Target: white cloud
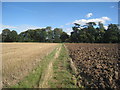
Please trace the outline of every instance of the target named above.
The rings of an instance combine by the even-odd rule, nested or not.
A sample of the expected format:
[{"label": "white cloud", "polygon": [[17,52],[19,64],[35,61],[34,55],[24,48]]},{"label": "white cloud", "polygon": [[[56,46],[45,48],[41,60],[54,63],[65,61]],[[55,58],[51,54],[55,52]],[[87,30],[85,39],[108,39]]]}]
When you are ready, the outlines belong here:
[{"label": "white cloud", "polygon": [[108,26],[104,26],[105,29],[108,29]]},{"label": "white cloud", "polygon": [[60,28],[63,28],[64,26],[65,25],[60,25]]},{"label": "white cloud", "polygon": [[73,28],[64,28],[64,30],[69,36],[73,30],[71,29]]},{"label": "white cloud", "polygon": [[70,25],[72,23],[67,23],[64,25]]},{"label": "white cloud", "polygon": [[120,26],[117,27],[120,29]]},{"label": "white cloud", "polygon": [[110,18],[106,17],[102,17],[103,20],[108,20],[106,21],[112,20]]},{"label": "white cloud", "polygon": [[7,25],[0,25],[2,28],[2,30],[7,28],[11,30],[15,30],[19,33],[25,31],[29,29],[34,29],[43,28],[45,27],[41,27],[30,25],[24,25],[26,24],[22,25],[13,26]]},{"label": "white cloud", "polygon": [[8,25],[4,25],[0,24],[0,33],[2,33],[2,30],[7,28],[10,29],[16,29],[18,27]]},{"label": "white cloud", "polygon": [[36,29],[41,27],[30,25],[21,25],[16,27],[18,28],[17,29],[25,30],[32,29]]},{"label": "white cloud", "polygon": [[114,8],[116,6],[111,6],[111,8]]},{"label": "white cloud", "polygon": [[1,25],[2,28],[16,28],[18,27],[7,25]]},{"label": "white cloud", "polygon": [[91,13],[89,13],[85,16],[88,18],[89,18],[94,15]]},{"label": "white cloud", "polygon": [[99,21],[100,22],[104,24],[107,22],[105,21],[110,21],[111,19],[107,17],[100,17],[102,18],[89,19],[84,19],[76,20],[71,24],[77,23],[81,25],[84,25],[89,22],[95,22],[97,25]]}]

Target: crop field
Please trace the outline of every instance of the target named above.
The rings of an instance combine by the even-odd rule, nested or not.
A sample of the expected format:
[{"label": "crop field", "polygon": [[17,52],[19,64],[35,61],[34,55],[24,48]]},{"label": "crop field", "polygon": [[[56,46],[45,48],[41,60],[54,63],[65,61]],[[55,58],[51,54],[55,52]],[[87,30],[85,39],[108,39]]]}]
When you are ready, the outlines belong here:
[{"label": "crop field", "polygon": [[63,44],[59,43],[2,43],[2,78],[3,88],[55,88],[105,88],[120,88],[119,86],[120,82],[119,75],[120,65],[119,67],[120,61],[120,49],[119,44],[104,44],[76,43],[67,43]]},{"label": "crop field", "polygon": [[120,49],[119,46],[118,48],[119,44],[84,44],[86,43],[82,44],[71,44],[67,43],[69,44],[65,44],[69,51],[69,54],[73,61],[75,65],[77,70],[76,75],[77,80],[77,84],[79,87],[82,86],[86,87],[101,88],[118,88],[120,84],[119,76],[119,64],[120,62],[118,58],[119,58]]},{"label": "crop field", "polygon": [[17,83],[25,77],[30,72],[35,68],[38,66],[41,61],[42,58],[50,53],[55,49],[58,44],[50,43],[2,43],[2,70],[3,76],[2,74],[3,82],[3,86],[9,86],[13,85]]}]

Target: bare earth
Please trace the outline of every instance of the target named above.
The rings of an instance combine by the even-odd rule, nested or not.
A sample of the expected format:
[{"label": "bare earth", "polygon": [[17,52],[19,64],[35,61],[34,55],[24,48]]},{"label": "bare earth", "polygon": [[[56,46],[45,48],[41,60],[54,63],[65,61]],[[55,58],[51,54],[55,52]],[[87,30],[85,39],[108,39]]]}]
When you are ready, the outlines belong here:
[{"label": "bare earth", "polygon": [[118,58],[119,58],[119,54],[118,54],[120,49],[118,48],[119,44],[99,44],[81,43],[76,43],[70,44],[72,43],[68,43],[66,44],[65,44],[69,51],[70,57],[72,58],[73,62],[75,65],[77,69],[78,74],[76,74],[77,80],[78,78],[77,84],[79,87],[83,86],[89,88],[93,87],[94,88],[119,88],[120,84],[118,83],[120,82],[119,77],[119,64],[120,62]]},{"label": "bare earth", "polygon": [[15,84],[22,79],[31,71],[36,67],[37,67],[43,57],[48,54],[54,49],[55,49],[58,44],[54,43],[2,43],[2,68],[3,72],[2,70],[3,76],[2,74],[3,82],[3,86],[7,86],[11,85],[10,86]]}]

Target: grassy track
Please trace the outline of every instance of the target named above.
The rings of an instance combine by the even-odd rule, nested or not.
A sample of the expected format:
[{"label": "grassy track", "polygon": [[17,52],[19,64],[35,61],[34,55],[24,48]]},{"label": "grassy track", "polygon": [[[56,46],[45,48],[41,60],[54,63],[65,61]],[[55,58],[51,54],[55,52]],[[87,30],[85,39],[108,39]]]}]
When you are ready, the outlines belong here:
[{"label": "grassy track", "polygon": [[70,62],[68,53],[64,46],[65,45],[62,45],[61,50],[59,56],[55,61],[53,65],[53,76],[51,80],[49,80],[48,84],[49,82],[49,87],[54,88],[76,88],[77,87],[76,84],[76,80],[74,76],[74,74],[70,66]]},{"label": "grassy track", "polygon": [[39,83],[39,88],[49,88],[48,83],[48,81],[52,78],[53,74],[53,63],[55,62],[56,58],[58,58],[61,48],[61,44],[59,48],[57,48],[57,50],[54,56],[47,66],[46,69],[45,71],[44,69],[44,73],[43,71],[42,76]]}]

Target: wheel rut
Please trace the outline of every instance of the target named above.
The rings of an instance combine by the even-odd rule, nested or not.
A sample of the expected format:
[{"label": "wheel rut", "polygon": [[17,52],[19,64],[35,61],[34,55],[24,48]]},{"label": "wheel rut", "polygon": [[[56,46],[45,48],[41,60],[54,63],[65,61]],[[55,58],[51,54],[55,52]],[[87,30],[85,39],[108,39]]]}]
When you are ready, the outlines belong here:
[{"label": "wheel rut", "polygon": [[53,64],[55,60],[59,57],[60,49],[61,51],[61,47],[62,46],[58,47],[56,52],[53,58],[54,59],[49,62],[51,63],[49,63],[47,68],[43,73],[39,82],[38,87],[39,88],[49,88],[48,83],[48,81],[52,78],[53,70]]}]

